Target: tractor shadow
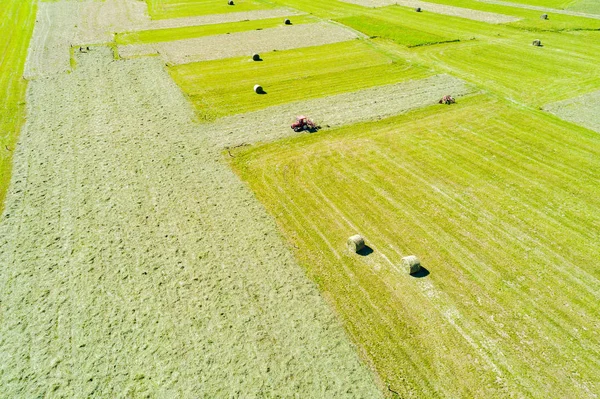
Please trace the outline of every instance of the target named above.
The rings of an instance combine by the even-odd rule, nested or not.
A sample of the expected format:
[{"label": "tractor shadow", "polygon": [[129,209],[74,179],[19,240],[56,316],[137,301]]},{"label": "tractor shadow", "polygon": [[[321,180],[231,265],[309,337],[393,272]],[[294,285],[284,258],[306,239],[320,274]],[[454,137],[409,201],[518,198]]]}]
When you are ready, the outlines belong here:
[{"label": "tractor shadow", "polygon": [[363,256],[367,256],[373,253],[374,252],[372,248],[366,245],[362,249],[356,252],[358,255]]},{"label": "tractor shadow", "polygon": [[429,270],[422,266],[421,267],[419,271],[415,273],[410,275],[411,277],[418,278],[422,278],[426,277],[430,274]]}]

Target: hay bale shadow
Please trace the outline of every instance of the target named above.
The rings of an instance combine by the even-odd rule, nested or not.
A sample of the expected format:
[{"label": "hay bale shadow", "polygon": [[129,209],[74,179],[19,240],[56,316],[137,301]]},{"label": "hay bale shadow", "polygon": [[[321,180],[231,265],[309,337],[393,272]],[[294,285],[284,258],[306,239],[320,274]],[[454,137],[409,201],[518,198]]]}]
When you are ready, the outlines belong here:
[{"label": "hay bale shadow", "polygon": [[372,248],[367,245],[365,245],[362,249],[356,252],[358,255],[363,256],[367,256],[373,253],[374,252]]},{"label": "hay bale shadow", "polygon": [[429,270],[424,267],[421,264],[420,270],[417,272],[409,275],[415,278],[423,278],[429,275],[430,274]]}]

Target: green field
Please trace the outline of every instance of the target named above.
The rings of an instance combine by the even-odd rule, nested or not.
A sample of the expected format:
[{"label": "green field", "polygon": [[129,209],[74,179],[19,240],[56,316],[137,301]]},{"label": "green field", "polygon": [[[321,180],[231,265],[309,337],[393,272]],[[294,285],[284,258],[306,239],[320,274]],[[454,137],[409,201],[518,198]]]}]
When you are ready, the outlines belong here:
[{"label": "green field", "polygon": [[[120,45],[148,43],[153,43],[194,38],[222,34],[226,34],[258,29],[257,30],[283,26],[285,21],[281,18],[271,18],[259,20],[249,20],[238,22],[209,25],[205,25],[162,29],[137,31],[120,33],[115,36],[116,43]],[[294,24],[300,24],[314,22],[315,18],[308,16],[294,16]]]},{"label": "green field", "polygon": [[409,47],[414,47],[455,41],[459,40],[405,27],[397,23],[393,23],[381,19],[362,15],[364,16],[356,16],[339,19],[338,22],[342,23],[355,29],[373,38],[378,37],[391,40],[399,44]]},{"label": "green field", "polygon": [[205,0],[201,1],[193,0],[146,0],[150,16],[154,19],[163,19],[212,14],[220,14],[232,12],[240,12],[271,8],[275,5],[265,0],[241,0],[235,1],[235,5],[230,6],[227,1],[219,0]]},{"label": "green field", "polygon": [[2,210],[5,196],[10,180],[10,176],[12,165],[12,155],[14,151],[20,129],[24,120],[25,104],[25,92],[27,83],[22,77],[29,42],[34,26],[36,10],[36,1],[28,1],[11,0],[2,2],[0,13],[0,79],[0,211]]},{"label": "green field", "polygon": [[[169,68],[173,77],[193,103],[201,120],[211,120],[217,117],[251,111],[274,105],[337,94],[431,75],[426,69],[399,59],[394,60],[361,40],[355,40],[334,44],[261,54],[263,62],[254,62],[248,57],[237,58],[181,65]],[[252,89],[259,81],[267,94],[258,97]]]},{"label": "green field", "polygon": [[[375,364],[380,376],[403,397],[452,397],[505,398],[517,394],[534,398],[549,390],[554,397],[590,398],[584,384],[598,385],[597,365],[599,361],[597,323],[600,282],[597,210],[600,204],[597,182],[600,177],[600,136],[539,113],[516,108],[500,100],[478,95],[452,107],[436,106],[403,116],[239,150],[230,163],[276,218],[307,272],[344,320],[348,332]],[[408,276],[398,267],[402,256],[416,253],[431,274],[421,279]],[[350,255],[345,248],[345,239],[355,233],[363,234],[374,252],[368,256]]]}]

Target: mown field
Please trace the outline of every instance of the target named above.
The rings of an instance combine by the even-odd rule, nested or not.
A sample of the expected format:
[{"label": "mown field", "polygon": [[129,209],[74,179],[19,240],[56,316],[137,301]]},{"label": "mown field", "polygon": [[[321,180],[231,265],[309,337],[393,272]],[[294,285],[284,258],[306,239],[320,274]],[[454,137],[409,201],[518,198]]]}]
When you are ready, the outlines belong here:
[{"label": "mown field", "polygon": [[20,130],[24,120],[25,103],[24,99],[27,83],[22,77],[27,50],[35,21],[36,1],[28,1],[9,0],[3,1],[0,10],[0,69],[0,213],[3,208],[4,199],[10,180],[10,175],[12,167],[12,157]]},{"label": "mown field", "polygon": [[[237,0],[232,7],[224,0],[106,0],[103,15],[125,15],[133,9],[156,20],[200,16],[207,25],[190,26],[192,19],[153,24],[120,24],[112,43],[70,53],[74,69],[68,74],[56,71],[29,84],[25,134],[15,156],[15,176],[0,227],[0,356],[0,397],[336,397],[445,398],[596,398],[600,389],[600,267],[600,188],[600,136],[579,123],[591,113],[587,99],[600,89],[600,19],[550,13],[549,20],[540,19],[541,10],[473,0],[430,0],[426,1],[520,18],[515,23],[487,23],[394,5],[376,8],[326,0]],[[5,1],[2,8],[0,82],[1,200],[9,180],[11,158],[25,113],[25,80],[21,77],[35,18],[35,2]],[[310,47],[283,25],[283,19],[241,13],[246,20],[216,15],[261,10],[285,11],[288,7],[294,25],[336,27],[347,41]],[[264,143],[260,141],[293,135],[290,128],[275,132],[281,121],[339,99],[340,103],[322,112],[321,131]],[[264,29],[265,42],[278,44],[268,34],[293,37],[292,50],[261,52],[262,61],[251,61],[253,42],[241,33]],[[600,13],[596,0],[515,0],[515,4]],[[458,98],[456,105],[414,106],[450,86]],[[49,38],[66,37],[73,24],[39,19]],[[425,271],[409,277],[400,266],[402,256],[419,255]],[[357,232],[365,236],[369,250],[360,255],[348,253],[346,239]],[[577,102],[566,122],[544,110]],[[115,60],[113,49],[137,44],[145,51]],[[237,52],[219,51],[221,45],[249,50],[244,57],[226,58]],[[196,62],[209,45],[213,38],[212,61]],[[260,83],[267,93],[257,96],[251,87]],[[168,49],[182,52],[170,62]],[[38,50],[52,42],[41,36]],[[530,45],[533,39],[541,39],[543,48]]]},{"label": "mown field", "polygon": [[[327,96],[432,75],[427,69],[398,58],[392,58],[363,41],[354,40],[335,44],[261,54],[262,61],[252,61],[250,56],[244,57],[180,65],[170,68],[171,75],[193,103],[201,120],[212,120],[217,117],[256,110],[278,104]],[[258,96],[251,90],[255,84],[261,84],[267,94]]]},{"label": "mown field", "polygon": [[[548,391],[558,398],[592,398],[600,385],[597,370],[600,354],[598,343],[598,296],[600,285],[598,220],[600,164],[600,136],[543,114],[514,107],[499,99],[478,95],[451,107],[439,105],[403,116],[239,150],[230,162],[277,220],[307,272],[342,317],[351,336],[375,364],[380,376],[402,397],[541,397]],[[399,266],[402,255],[417,254],[430,274],[422,279],[408,276]],[[373,252],[366,256],[350,255],[344,245],[348,235],[362,233]]]}]

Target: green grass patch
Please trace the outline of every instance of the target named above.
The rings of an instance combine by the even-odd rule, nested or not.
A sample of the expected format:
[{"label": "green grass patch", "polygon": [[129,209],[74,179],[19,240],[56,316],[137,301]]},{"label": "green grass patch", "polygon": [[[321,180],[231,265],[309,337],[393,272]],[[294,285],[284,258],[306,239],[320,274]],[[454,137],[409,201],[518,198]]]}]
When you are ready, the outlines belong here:
[{"label": "green grass patch", "polygon": [[[581,32],[581,35],[550,33],[539,33],[535,36],[521,37],[514,39],[500,39],[496,42],[472,42],[439,50],[434,47],[422,49],[424,54],[433,62],[458,76],[495,91],[513,100],[535,107],[595,90],[600,86],[600,41],[597,40],[598,32]],[[544,47],[533,47],[530,42],[535,38],[541,39]],[[576,37],[588,37],[588,40],[577,40]]]},{"label": "green grass patch", "polygon": [[[412,78],[418,78],[432,75],[426,69],[401,60],[394,60],[376,50],[364,41],[354,40],[348,42],[261,54],[263,61],[259,62],[251,61],[250,56],[230,59],[181,65],[169,68],[174,79],[189,97],[196,108],[200,119],[211,120],[217,117],[256,110],[269,106],[358,90],[374,86],[389,84]],[[268,94],[259,96],[252,91],[255,84],[261,84]]]},{"label": "green grass patch", "polygon": [[[591,397],[582,381],[595,381],[600,356],[596,350],[597,298],[600,281],[597,211],[600,207],[597,182],[600,178],[600,136],[539,112],[521,109],[501,101],[478,95],[452,106],[436,106],[397,117],[235,150],[229,161],[275,218],[307,273],[338,312],[353,339],[374,364],[383,381],[403,397],[445,398],[452,397],[509,398],[512,394],[535,397],[548,391],[557,397]],[[431,274],[421,279],[406,275],[397,269],[403,255],[417,254]],[[350,255],[344,246],[347,238],[359,232],[374,252],[367,256]]]},{"label": "green grass patch", "polygon": [[408,47],[412,47],[442,43],[457,41],[459,39],[454,39],[414,29],[395,23],[377,18],[361,15],[338,19],[338,22],[351,27],[373,38],[378,37],[392,40],[397,43]]},{"label": "green grass patch", "polygon": [[151,18],[156,19],[163,19],[202,15],[249,11],[263,9],[274,8],[275,5],[265,0],[236,0],[235,5],[231,6],[227,4],[227,0],[205,0],[201,1],[193,0],[146,0]]},{"label": "green grass patch", "polygon": [[[132,32],[119,33],[114,37],[118,45],[153,43],[194,38],[215,35],[262,29],[284,26],[284,18],[270,18],[261,20],[250,20],[238,22],[174,28],[151,30],[147,30]],[[302,15],[293,17],[294,25],[315,22],[317,18]]]},{"label": "green grass patch", "polygon": [[27,83],[22,77],[28,46],[33,30],[37,8],[36,1],[6,0],[0,9],[0,36],[3,40],[0,40],[0,212],[3,207],[6,191],[10,182],[12,159],[20,129],[24,121],[25,115],[25,92]]}]

